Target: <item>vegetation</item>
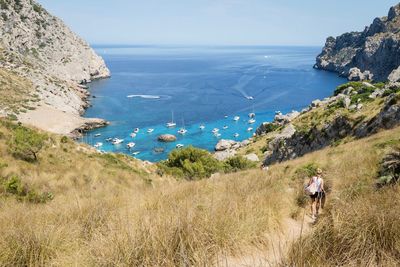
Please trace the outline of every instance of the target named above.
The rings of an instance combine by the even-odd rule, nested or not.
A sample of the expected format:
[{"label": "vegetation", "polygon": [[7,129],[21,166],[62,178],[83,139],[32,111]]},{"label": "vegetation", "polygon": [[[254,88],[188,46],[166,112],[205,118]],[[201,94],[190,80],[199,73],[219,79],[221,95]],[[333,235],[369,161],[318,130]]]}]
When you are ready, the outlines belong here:
[{"label": "vegetation", "polygon": [[38,154],[45,144],[47,137],[46,135],[22,126],[17,126],[19,127],[14,127],[12,137],[9,143],[11,153],[16,157],[22,159],[27,160],[38,161]]},{"label": "vegetation", "polygon": [[385,156],[382,161],[380,165],[379,175],[379,179],[377,183],[378,186],[381,187],[385,185],[394,184],[398,182],[399,181],[400,173],[400,150],[397,146],[394,150],[387,154]]}]

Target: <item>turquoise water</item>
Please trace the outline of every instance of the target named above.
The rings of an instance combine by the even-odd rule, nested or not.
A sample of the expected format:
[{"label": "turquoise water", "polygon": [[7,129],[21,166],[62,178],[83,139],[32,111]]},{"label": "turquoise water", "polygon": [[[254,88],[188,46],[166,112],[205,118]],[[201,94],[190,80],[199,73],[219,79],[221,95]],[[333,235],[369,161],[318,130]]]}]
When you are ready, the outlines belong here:
[{"label": "turquoise water", "polygon": [[[265,121],[272,121],[275,111],[287,112],[293,110],[301,110],[313,100],[331,95],[335,87],[344,82],[338,75],[313,69],[315,57],[320,51],[319,47],[169,47],[135,46],[128,47],[116,46],[97,46],[96,50],[105,60],[112,73],[112,78],[92,82],[89,89],[95,98],[91,99],[92,107],[85,112],[85,117],[101,117],[111,122],[110,126],[92,131],[81,140],[92,145],[102,141],[101,150],[119,152],[130,154],[140,152],[136,157],[145,160],[158,161],[166,158],[169,152],[179,144],[196,146],[212,151],[219,138],[232,139],[240,141],[251,137],[258,126]],[[157,141],[157,135],[171,133],[178,137],[177,142],[165,144]],[[122,145],[114,145],[104,140],[109,137],[124,139]],[[170,120],[173,112],[177,128],[169,129],[164,125]],[[256,123],[250,126],[248,115],[251,111],[256,114]],[[129,137],[135,127],[141,129],[135,138]],[[176,132],[183,126],[189,131],[184,135],[180,135]],[[221,136],[217,137],[211,132],[213,128],[219,128]],[[132,150],[126,147],[127,142],[134,142],[135,146]],[[233,116],[241,116],[238,122],[233,121]],[[162,153],[155,153],[155,148],[162,148]],[[147,133],[148,128],[154,128],[154,133]],[[206,125],[204,130],[199,129],[200,124]],[[240,137],[233,137],[236,132]],[[255,130],[248,131],[249,126]]]}]

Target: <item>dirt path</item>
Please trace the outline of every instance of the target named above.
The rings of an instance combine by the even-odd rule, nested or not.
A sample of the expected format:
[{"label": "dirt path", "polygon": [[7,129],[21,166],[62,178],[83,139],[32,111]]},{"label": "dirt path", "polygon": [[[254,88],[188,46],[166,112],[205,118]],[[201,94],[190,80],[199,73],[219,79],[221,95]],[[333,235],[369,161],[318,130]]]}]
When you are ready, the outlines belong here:
[{"label": "dirt path", "polygon": [[313,220],[303,211],[304,216],[298,221],[290,218],[286,218],[283,223],[282,229],[285,231],[271,234],[268,238],[268,249],[266,250],[255,249],[247,254],[240,257],[231,258],[229,257],[219,262],[217,266],[222,267],[268,267],[277,266],[285,257],[291,244],[302,235],[306,234],[310,231]]}]

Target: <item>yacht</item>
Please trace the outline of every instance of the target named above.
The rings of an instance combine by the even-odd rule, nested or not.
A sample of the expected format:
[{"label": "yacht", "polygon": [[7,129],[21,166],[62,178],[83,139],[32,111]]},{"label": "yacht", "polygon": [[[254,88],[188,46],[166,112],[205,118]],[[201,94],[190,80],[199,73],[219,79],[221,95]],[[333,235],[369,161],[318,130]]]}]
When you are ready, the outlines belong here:
[{"label": "yacht", "polygon": [[124,140],[123,139],[115,138],[112,140],[112,144],[115,145],[117,145],[123,143]]},{"label": "yacht", "polygon": [[135,138],[137,134],[136,133],[132,133],[131,132],[130,137]]},{"label": "yacht", "polygon": [[203,124],[202,123],[199,127],[199,129],[204,130],[205,129],[205,125]]},{"label": "yacht", "polygon": [[103,146],[103,143],[99,142],[97,142],[94,146],[95,148],[99,148]]},{"label": "yacht", "polygon": [[182,144],[177,144],[176,147],[178,149],[182,148],[185,146]]},{"label": "yacht", "polygon": [[136,156],[136,155],[140,154],[140,151],[135,151],[137,152],[133,152],[132,155]]},{"label": "yacht", "polygon": [[249,132],[253,131],[253,129],[254,128],[250,127],[246,130]]},{"label": "yacht", "polygon": [[255,116],[256,116],[254,112],[250,113],[248,115],[249,118],[255,118]]},{"label": "yacht", "polygon": [[183,135],[187,133],[187,130],[185,129],[184,120],[182,120],[182,126],[183,124],[182,129],[181,127],[178,131],[179,134]]},{"label": "yacht", "polygon": [[95,137],[100,137],[101,135],[102,134],[98,133],[93,136]]},{"label": "yacht", "polygon": [[237,134],[236,132],[234,135],[235,138],[238,138],[239,136],[238,132]]},{"label": "yacht", "polygon": [[214,133],[214,136],[217,137],[217,138],[221,136],[221,134],[217,132],[218,133]]},{"label": "yacht", "polygon": [[226,124],[225,126],[223,126],[224,131],[225,130],[229,128]]},{"label": "yacht", "polygon": [[174,116],[173,117],[173,112],[171,112],[171,122],[168,122],[166,125],[167,128],[172,128],[176,127],[176,123],[175,123],[173,118]]},{"label": "yacht", "polygon": [[111,142],[113,139],[110,137],[104,140],[108,141],[106,142]]},{"label": "yacht", "polygon": [[140,129],[139,128],[135,128],[133,132],[137,134],[138,132],[139,134]]},{"label": "yacht", "polygon": [[240,119],[240,117],[239,116],[235,116],[233,120],[235,121],[239,121]]},{"label": "yacht", "polygon": [[249,100],[254,100],[254,97],[250,96],[245,97]]},{"label": "yacht", "polygon": [[127,148],[131,149],[132,148],[136,145],[135,143],[131,142],[127,144]]},{"label": "yacht", "polygon": [[224,117],[225,119],[229,117],[227,116],[226,114]]},{"label": "yacht", "polygon": [[248,121],[249,124],[253,124],[257,121],[255,119],[251,119]]},{"label": "yacht", "polygon": [[151,128],[147,130],[147,133],[151,133],[155,130]]},{"label": "yacht", "polygon": [[212,131],[212,133],[216,134],[220,131],[219,130],[218,128],[214,128]]}]

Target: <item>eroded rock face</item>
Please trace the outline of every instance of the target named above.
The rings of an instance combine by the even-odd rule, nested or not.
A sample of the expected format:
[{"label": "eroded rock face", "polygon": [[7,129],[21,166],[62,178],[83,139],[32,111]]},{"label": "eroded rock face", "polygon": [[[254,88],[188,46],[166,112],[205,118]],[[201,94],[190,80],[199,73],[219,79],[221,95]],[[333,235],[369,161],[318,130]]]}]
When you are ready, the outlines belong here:
[{"label": "eroded rock face", "polygon": [[362,32],[356,32],[346,33],[336,38],[332,37],[328,38],[321,54],[317,58],[315,68],[336,72],[343,76],[347,77],[351,80],[368,80],[373,79],[377,81],[399,81],[400,75],[398,69],[400,65],[400,3],[390,9],[388,17],[376,18],[371,25]]},{"label": "eroded rock face", "polygon": [[163,142],[175,142],[177,140],[176,136],[175,136],[171,134],[164,134],[157,137],[158,141]]}]

